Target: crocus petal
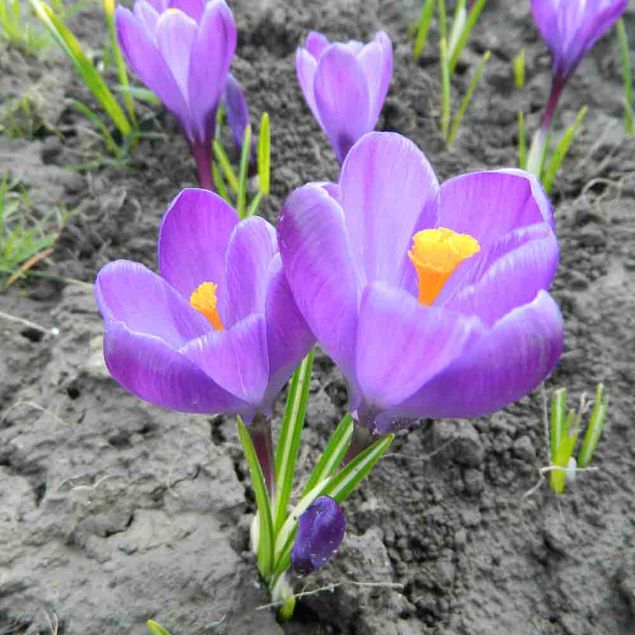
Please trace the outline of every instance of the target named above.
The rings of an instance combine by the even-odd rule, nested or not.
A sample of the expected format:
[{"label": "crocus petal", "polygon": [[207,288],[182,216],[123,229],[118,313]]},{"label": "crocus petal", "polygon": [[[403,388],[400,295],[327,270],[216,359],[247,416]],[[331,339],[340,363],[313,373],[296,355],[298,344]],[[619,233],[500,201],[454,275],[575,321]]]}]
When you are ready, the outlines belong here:
[{"label": "crocus petal", "polygon": [[205,372],[217,384],[240,399],[256,407],[260,404],[266,390],[269,374],[269,365],[266,338],[266,325],[264,315],[251,315],[227,330],[221,331],[211,331],[201,338],[191,341],[181,349],[181,353]]},{"label": "crocus petal", "polygon": [[239,220],[235,212],[220,196],[206,190],[198,189],[185,189],[174,199],[164,217],[159,231],[158,252],[159,269],[162,276],[187,298],[202,282],[214,282],[222,290],[225,284],[225,254],[230,235]]},{"label": "crocus petal", "polygon": [[[368,133],[350,151],[343,165],[340,180],[342,203],[353,249],[363,268],[367,282],[379,280],[398,286],[406,270],[411,273],[413,268],[407,256],[413,234],[420,229],[433,226],[436,222],[436,200],[438,192],[438,182],[425,156],[411,141],[396,133]],[[386,175],[398,175],[398,185]]]},{"label": "crocus petal", "polygon": [[233,75],[229,74],[225,88],[224,98],[227,120],[231,130],[235,146],[241,151],[245,130],[250,122],[250,115],[244,93],[240,86]]},{"label": "crocus petal", "polygon": [[267,290],[266,304],[267,340],[270,377],[268,391],[272,398],[276,396],[295,368],[315,343],[315,339],[306,322],[299,311],[290,290],[282,264],[281,258],[278,253],[271,263],[269,274],[269,284]]},{"label": "crocus petal", "polygon": [[557,239],[549,226],[543,223],[514,231],[500,239],[481,259],[478,267],[474,267],[470,273],[473,280],[470,285],[467,279],[457,290],[453,298],[449,299],[445,306],[459,312],[478,316],[486,325],[493,325],[496,321],[515,308],[531,302],[540,290],[549,288],[556,272],[559,256]]},{"label": "crocus petal", "polygon": [[214,130],[216,109],[224,90],[230,65],[236,48],[237,34],[232,13],[223,0],[213,0],[206,5],[199,23],[198,31],[192,49],[192,60],[196,61],[190,65],[189,84],[189,101],[195,128],[200,141],[210,141]]},{"label": "crocus petal", "polygon": [[[107,320],[104,338],[104,356],[107,367],[114,379],[130,392],[142,399],[159,406],[184,412],[202,413],[240,412],[249,406],[217,385],[198,367],[159,338],[150,335],[132,332],[121,322]],[[154,316],[153,312],[146,309],[148,316]]]},{"label": "crocus petal", "polygon": [[552,372],[563,349],[563,323],[561,314],[556,304],[546,291],[540,291],[532,302],[516,309],[509,313],[467,348],[463,354],[449,367],[432,380],[396,410],[403,416],[429,417],[467,418],[485,415],[499,409],[520,398],[532,390]]},{"label": "crocus petal", "polygon": [[139,20],[126,8],[118,7],[116,11],[116,24],[118,40],[124,55],[130,67],[148,87],[180,121],[186,135],[191,136],[191,128],[189,124],[189,109],[184,97],[175,79],[159,51],[145,25]]},{"label": "crocus petal", "polygon": [[168,4],[168,8],[175,8],[185,13],[190,17],[197,22],[199,21],[203,12],[205,6],[206,0],[169,0]]},{"label": "crocus petal", "polygon": [[305,47],[311,56],[318,60],[322,54],[324,50],[328,47],[329,43],[328,39],[322,34],[318,32],[312,31],[307,36]]},{"label": "crocus petal", "polygon": [[324,349],[346,374],[353,378],[354,360],[354,336],[356,328],[358,295],[361,290],[359,272],[353,257],[341,207],[322,187],[310,184],[293,192],[284,205],[278,227],[278,240],[283,263],[288,282],[300,311]]},{"label": "crocus petal", "polygon": [[430,379],[445,368],[461,353],[473,330],[478,327],[478,322],[442,308],[422,306],[412,295],[403,290],[376,283],[366,288],[362,297],[357,331],[356,362],[357,379],[367,407],[379,410],[387,410],[409,397]]},{"label": "crocus petal", "polygon": [[145,27],[149,35],[156,45],[156,27],[160,14],[148,1],[140,0],[135,3],[133,11],[135,16]]},{"label": "crocus petal", "polygon": [[188,96],[188,78],[192,48],[197,32],[197,23],[183,12],[175,10],[165,12],[160,16],[156,26],[156,37],[158,47],[183,95]]},{"label": "crocus petal", "polygon": [[236,225],[230,237],[225,258],[225,283],[220,292],[225,294],[223,319],[225,328],[230,328],[232,324],[254,313],[264,313],[269,271],[272,259],[277,252],[277,241],[274,228],[262,217],[252,217]]},{"label": "crocus petal", "polygon": [[363,70],[355,55],[343,44],[332,44],[321,56],[315,76],[314,85],[316,106],[320,114],[320,120],[341,164],[352,145],[365,133],[373,129],[373,123],[369,123],[369,90]]},{"label": "crocus petal", "polygon": [[440,191],[439,226],[448,228],[457,232],[469,234],[478,240],[482,252],[486,251],[502,236],[518,228],[543,222],[554,227],[553,214],[550,202],[536,178],[528,173],[520,170],[499,170],[487,172],[476,172],[453,178],[443,183]]},{"label": "crocus petal", "polygon": [[106,323],[114,321],[123,323],[129,331],[149,335],[162,340],[165,344],[173,348],[178,348],[190,340],[199,337],[210,330],[210,326],[206,319],[163,279],[139,263],[121,260],[108,264],[100,270],[95,285],[97,304]]},{"label": "crocus petal", "polygon": [[326,564],[338,549],[344,537],[346,522],[343,512],[335,500],[327,496],[319,496],[298,519],[298,528],[291,556],[293,570],[297,573],[307,575],[317,570]]},{"label": "crocus petal", "polygon": [[383,31],[376,34],[375,39],[363,47],[358,56],[359,61],[364,71],[368,83],[370,103],[369,121],[374,129],[385,100],[392,76],[393,68],[393,57],[392,44],[387,34]]},{"label": "crocus petal", "polygon": [[314,82],[317,69],[317,61],[310,52],[303,48],[298,48],[296,52],[296,72],[298,81],[306,102],[315,118],[322,128],[326,131],[322,123],[315,99]]},{"label": "crocus petal", "polygon": [[167,5],[166,4],[167,0],[136,0],[135,5],[140,4],[144,2],[150,4],[157,13],[160,13],[164,11]]}]

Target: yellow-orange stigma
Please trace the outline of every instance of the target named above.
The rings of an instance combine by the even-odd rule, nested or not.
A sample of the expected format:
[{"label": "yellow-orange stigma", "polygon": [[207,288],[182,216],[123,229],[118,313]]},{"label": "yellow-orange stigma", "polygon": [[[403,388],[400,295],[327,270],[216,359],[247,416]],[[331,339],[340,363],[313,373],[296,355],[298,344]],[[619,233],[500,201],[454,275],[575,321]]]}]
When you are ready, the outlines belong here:
[{"label": "yellow-orange stigma", "polygon": [[217,285],[211,282],[203,282],[192,293],[190,297],[190,305],[205,316],[216,330],[223,330],[223,325],[217,309],[217,298],[216,293],[217,289]]},{"label": "yellow-orange stigma", "polygon": [[480,251],[479,241],[467,234],[460,234],[446,228],[439,228],[420,231],[414,235],[412,248],[407,254],[414,265],[419,279],[419,294],[418,299],[421,304],[432,305],[450,276],[463,261],[471,257]]}]

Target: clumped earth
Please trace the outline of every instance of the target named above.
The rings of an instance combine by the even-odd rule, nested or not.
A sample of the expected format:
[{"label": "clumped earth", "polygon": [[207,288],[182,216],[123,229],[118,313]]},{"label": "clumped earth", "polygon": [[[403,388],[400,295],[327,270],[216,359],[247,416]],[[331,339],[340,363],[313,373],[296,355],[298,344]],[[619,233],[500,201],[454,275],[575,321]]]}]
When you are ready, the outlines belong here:
[{"label": "clumped earth", "polygon": [[[554,291],[566,318],[566,351],[546,390],[565,384],[575,399],[603,380],[610,390],[609,427],[596,458],[597,472],[581,474],[566,494],[556,499],[544,485],[529,496],[547,459],[541,391],[490,417],[471,422],[425,422],[400,438],[363,487],[345,505],[349,531],[338,554],[322,572],[305,582],[307,591],[332,584],[334,588],[303,598],[292,623],[280,627],[261,588],[246,538],[254,505],[232,419],[168,413],[129,396],[108,377],[101,355],[101,326],[90,285],[98,268],[113,258],[132,258],[154,267],[157,225],[171,197],[193,182],[193,165],[170,117],[156,109],[143,109],[144,128],[167,135],[167,140],[143,140],[128,171],[104,164],[84,172],[68,168],[87,161],[96,147],[87,123],[68,105],[72,99],[90,99],[54,48],[39,61],[0,44],[0,92],[4,114],[25,94],[31,95],[36,118],[26,139],[0,138],[0,171],[22,181],[42,214],[56,205],[73,210],[70,221],[42,271],[55,279],[28,279],[0,296],[0,633],[55,633],[67,635],[145,633],[144,621],[155,617],[176,635],[307,633],[480,635],[484,634],[627,635],[635,632],[635,516],[633,512],[635,454],[633,329],[635,320],[635,140],[623,138],[620,71],[614,38],[603,40],[580,67],[564,98],[559,120],[569,123],[582,105],[589,105],[589,115],[555,188],[554,199],[562,256]],[[437,129],[439,83],[435,36],[420,63],[413,62],[405,29],[418,10],[413,3],[349,0],[309,3],[298,0],[237,1],[232,4],[240,32],[234,71],[246,89],[253,115],[270,112],[273,132],[273,192],[263,212],[274,221],[287,192],[305,182],[337,178],[335,157],[304,104],[294,74],[294,50],[310,28],[336,39],[366,38],[379,28],[387,29],[395,45],[395,77],[378,128],[408,135],[426,152],[442,179],[472,169],[514,165],[516,158],[516,112],[523,107],[533,130],[549,87],[549,58],[531,22],[527,2],[490,1],[459,68],[456,86],[462,92],[482,51],[492,49],[492,59],[454,149],[446,150]],[[307,472],[346,405],[343,379],[325,356],[318,354],[302,452],[302,469]],[[105,32],[98,5],[75,16],[72,25],[89,47]],[[510,62],[521,46],[527,47],[527,86],[521,94],[513,88]],[[635,11],[626,12],[627,28],[635,34]],[[47,331],[5,317],[5,313],[34,322]]]}]

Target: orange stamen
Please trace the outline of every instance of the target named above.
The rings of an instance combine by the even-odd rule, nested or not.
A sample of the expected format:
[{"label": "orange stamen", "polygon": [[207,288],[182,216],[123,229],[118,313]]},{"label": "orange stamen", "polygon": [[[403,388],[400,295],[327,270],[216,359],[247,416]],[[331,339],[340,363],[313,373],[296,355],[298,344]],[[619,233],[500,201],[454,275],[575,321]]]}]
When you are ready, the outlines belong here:
[{"label": "orange stamen", "polygon": [[203,282],[192,293],[190,297],[190,303],[193,308],[197,310],[205,316],[216,330],[223,330],[224,328],[219,314],[217,308],[217,298],[216,293],[217,289],[217,285],[211,282]]}]

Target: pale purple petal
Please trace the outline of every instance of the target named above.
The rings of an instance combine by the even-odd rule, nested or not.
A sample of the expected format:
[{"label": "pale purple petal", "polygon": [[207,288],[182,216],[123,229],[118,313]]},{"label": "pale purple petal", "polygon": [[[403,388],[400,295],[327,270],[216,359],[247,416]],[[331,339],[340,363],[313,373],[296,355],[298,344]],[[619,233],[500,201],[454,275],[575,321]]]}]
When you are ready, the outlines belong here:
[{"label": "pale purple petal", "polygon": [[96,300],[105,323],[115,321],[123,323],[129,331],[148,335],[160,339],[173,348],[178,348],[191,339],[199,337],[209,331],[210,327],[209,323],[199,312],[192,308],[186,300],[162,278],[139,263],[121,260],[108,264],[100,270],[95,283]]},{"label": "pale purple petal", "polygon": [[151,5],[154,10],[158,13],[163,12],[167,7],[167,0],[135,0],[135,9],[136,5],[146,3]]},{"label": "pale purple petal", "polygon": [[[232,74],[228,75],[224,96],[224,101],[227,119],[231,131],[235,146],[241,151],[245,132],[245,131],[250,122],[250,116],[244,92]],[[253,138],[252,141],[250,152],[253,148]]]},{"label": "pale purple petal", "polygon": [[413,267],[407,256],[414,233],[421,228],[434,226],[436,222],[436,202],[439,186],[433,171],[424,155],[413,143],[402,136],[394,133],[371,133],[364,136],[350,151],[343,165],[340,178],[341,198],[353,250],[364,271],[366,280],[370,282],[378,280],[397,286],[401,284],[405,270],[411,276]]},{"label": "pale purple petal", "polygon": [[497,410],[520,398],[538,386],[554,369],[563,347],[563,324],[561,314],[556,304],[546,291],[540,291],[533,302],[517,308],[509,313],[473,343],[451,366],[434,378],[416,394],[402,404],[396,411],[402,416],[446,418],[467,418],[485,415]]},{"label": "pale purple petal", "polygon": [[232,13],[223,0],[213,0],[206,5],[192,49],[192,60],[196,61],[190,65],[189,83],[189,102],[194,122],[194,127],[200,140],[211,140],[214,131],[216,110],[224,90],[231,62],[236,48],[237,34]]},{"label": "pale purple petal", "polygon": [[[184,412],[201,413],[240,412],[250,406],[220,387],[199,368],[158,337],[129,330],[124,323],[116,321],[107,321],[104,337],[104,356],[107,367],[114,379],[130,392],[142,399],[159,406]],[[152,317],[152,311],[148,311],[148,315]]]},{"label": "pale purple petal", "polygon": [[470,319],[443,308],[422,306],[412,295],[403,290],[377,283],[366,288],[362,297],[358,320],[356,354],[356,368],[357,380],[367,408],[379,410],[388,410],[408,398],[435,375],[444,369],[461,354],[473,330],[479,327],[478,320]]},{"label": "pale purple petal", "polygon": [[262,217],[252,217],[236,225],[230,237],[225,257],[225,283],[221,289],[221,295],[225,295],[223,321],[225,329],[253,313],[264,313],[268,281],[268,273],[273,258],[277,251],[277,241],[274,228]]},{"label": "pale purple petal", "polygon": [[219,285],[222,298],[222,290],[225,284],[225,254],[231,233],[238,222],[238,218],[234,210],[219,196],[206,190],[198,189],[185,189],[174,199],[164,217],[159,231],[158,252],[159,269],[162,276],[184,296],[189,299],[192,292],[203,282],[211,282]]},{"label": "pale purple petal", "polygon": [[373,41],[365,45],[358,55],[358,59],[364,71],[368,83],[370,104],[370,111],[369,120],[374,128],[385,101],[392,76],[393,68],[393,57],[392,44],[387,34],[384,31],[377,33]]},{"label": "pale purple petal", "polygon": [[286,276],[299,309],[324,349],[346,374],[352,377],[354,369],[354,352],[358,297],[361,290],[361,282],[357,264],[354,260],[341,207],[322,187],[310,184],[293,192],[284,205],[278,227],[278,241]]},{"label": "pale purple petal", "polygon": [[299,84],[306,102],[319,125],[326,131],[321,121],[319,111],[316,104],[314,87],[315,75],[317,71],[317,61],[305,48],[298,48],[296,52],[296,73]]},{"label": "pale purple petal", "polygon": [[266,336],[266,325],[264,315],[251,315],[227,330],[210,332],[197,340],[193,340],[181,349],[181,353],[205,372],[217,384],[233,395],[257,408],[264,397],[269,376],[269,366]]},{"label": "pale purple petal", "polygon": [[362,68],[355,55],[343,44],[332,44],[323,53],[318,64],[314,82],[315,100],[321,123],[336,153],[338,160],[342,162],[351,146],[365,133],[373,129],[374,122],[369,121],[370,107],[368,85]]},{"label": "pale purple petal", "polygon": [[203,13],[204,7],[205,9],[206,0],[169,0],[168,4],[168,8],[172,8],[177,9],[187,14],[191,18],[197,22],[199,21]]},{"label": "pale purple petal", "polygon": [[156,27],[160,14],[153,6],[146,1],[140,0],[135,3],[133,11],[135,16],[145,27],[149,35],[156,45]]},{"label": "pale purple petal", "polygon": [[322,34],[318,32],[312,31],[307,36],[305,47],[309,54],[317,60],[319,59],[323,52],[329,45],[328,39]]}]

